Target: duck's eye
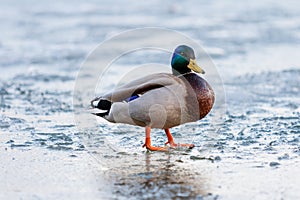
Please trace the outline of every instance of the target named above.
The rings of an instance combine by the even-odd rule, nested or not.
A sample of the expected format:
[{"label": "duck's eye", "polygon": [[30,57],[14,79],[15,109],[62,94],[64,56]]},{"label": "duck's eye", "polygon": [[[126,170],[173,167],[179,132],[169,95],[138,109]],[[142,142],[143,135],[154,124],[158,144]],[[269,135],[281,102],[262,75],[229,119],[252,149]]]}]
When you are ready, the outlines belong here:
[{"label": "duck's eye", "polygon": [[180,52],[181,55],[184,55],[184,52]]}]

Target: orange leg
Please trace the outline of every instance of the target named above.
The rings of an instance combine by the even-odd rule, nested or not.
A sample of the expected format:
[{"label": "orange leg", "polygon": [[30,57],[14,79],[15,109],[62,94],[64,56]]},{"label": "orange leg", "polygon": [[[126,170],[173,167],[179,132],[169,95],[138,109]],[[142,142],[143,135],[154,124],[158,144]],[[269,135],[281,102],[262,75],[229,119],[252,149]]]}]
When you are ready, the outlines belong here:
[{"label": "orange leg", "polygon": [[146,130],[146,135],[145,144],[142,146],[145,147],[149,150],[152,151],[168,151],[168,147],[156,147],[151,145],[151,139],[150,137],[151,127],[148,127],[147,125]]},{"label": "orange leg", "polygon": [[191,149],[196,145],[192,144],[176,144],[174,141],[172,134],[171,134],[169,129],[165,129],[165,132],[167,136],[168,140],[165,144],[169,144],[172,148],[183,147],[187,147]]}]

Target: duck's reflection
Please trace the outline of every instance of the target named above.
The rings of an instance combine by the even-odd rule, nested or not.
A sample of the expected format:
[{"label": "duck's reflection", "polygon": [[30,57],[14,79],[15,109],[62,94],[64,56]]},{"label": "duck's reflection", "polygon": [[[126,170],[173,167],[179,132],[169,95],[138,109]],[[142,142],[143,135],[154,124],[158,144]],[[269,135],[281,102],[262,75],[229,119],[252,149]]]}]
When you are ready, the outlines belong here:
[{"label": "duck's reflection", "polygon": [[131,197],[135,196],[142,199],[146,198],[159,199],[182,198],[193,199],[207,194],[206,187],[204,180],[199,173],[195,172],[194,168],[190,168],[191,164],[185,163],[176,155],[168,153],[146,153],[144,158],[145,160],[145,164],[137,163],[143,159],[141,155],[134,157],[134,162],[129,165],[124,166],[125,173],[119,178],[119,182],[115,184],[116,188],[116,192],[118,195]]}]

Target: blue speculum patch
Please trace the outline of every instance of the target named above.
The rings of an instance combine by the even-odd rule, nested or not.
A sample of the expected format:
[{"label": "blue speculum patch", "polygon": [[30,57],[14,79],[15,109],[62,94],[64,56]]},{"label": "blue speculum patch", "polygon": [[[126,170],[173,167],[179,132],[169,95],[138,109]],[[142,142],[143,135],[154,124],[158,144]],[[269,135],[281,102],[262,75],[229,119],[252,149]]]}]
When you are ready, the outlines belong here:
[{"label": "blue speculum patch", "polygon": [[127,102],[133,101],[134,100],[140,97],[138,96],[140,95],[134,95],[130,97],[125,100]]}]

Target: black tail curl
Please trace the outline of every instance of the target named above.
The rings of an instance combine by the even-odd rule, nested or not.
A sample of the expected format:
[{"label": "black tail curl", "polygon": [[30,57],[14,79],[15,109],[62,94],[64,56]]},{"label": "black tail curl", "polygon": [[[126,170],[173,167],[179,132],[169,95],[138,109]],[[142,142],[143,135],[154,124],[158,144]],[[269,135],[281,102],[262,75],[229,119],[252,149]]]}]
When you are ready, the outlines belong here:
[{"label": "black tail curl", "polygon": [[112,104],[112,102],[109,102],[111,101],[105,99],[101,99],[101,97],[99,97],[95,98],[95,99],[91,101],[91,105],[93,108],[97,108],[104,111],[103,113],[95,113],[95,115],[102,117],[109,114]]}]

